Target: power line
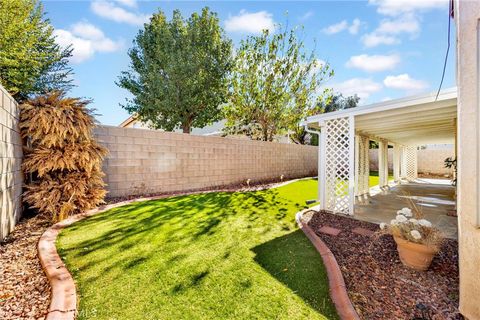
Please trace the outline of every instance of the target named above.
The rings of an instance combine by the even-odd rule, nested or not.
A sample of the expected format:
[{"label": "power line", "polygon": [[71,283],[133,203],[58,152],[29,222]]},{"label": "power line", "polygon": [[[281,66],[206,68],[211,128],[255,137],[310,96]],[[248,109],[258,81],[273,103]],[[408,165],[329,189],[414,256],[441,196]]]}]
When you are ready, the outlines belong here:
[{"label": "power line", "polygon": [[437,101],[439,95],[442,87],[445,75],[446,67],[448,59],[450,46],[451,23],[451,17],[453,14],[453,2],[449,5],[448,16],[448,33],[447,44],[447,48],[445,56],[443,68],[442,75],[439,87],[436,96],[435,101]]}]

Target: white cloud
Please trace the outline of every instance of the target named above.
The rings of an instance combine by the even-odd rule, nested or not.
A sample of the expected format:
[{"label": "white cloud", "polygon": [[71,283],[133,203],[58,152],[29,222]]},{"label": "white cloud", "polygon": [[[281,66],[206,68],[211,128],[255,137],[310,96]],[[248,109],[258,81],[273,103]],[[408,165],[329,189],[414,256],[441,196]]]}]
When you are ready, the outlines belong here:
[{"label": "white cloud", "polygon": [[[135,13],[128,11],[123,8],[117,6],[115,3],[106,1],[96,0],[91,3],[91,10],[97,15],[106,19],[121,23],[125,23],[133,25],[141,25],[149,20],[150,16],[145,14]],[[129,2],[131,1],[123,1],[123,3]]]},{"label": "white cloud", "polygon": [[322,30],[323,33],[330,35],[338,33],[343,31],[347,29],[350,34],[357,34],[359,30],[361,25],[361,21],[357,18],[352,21],[352,25],[346,20],[344,20],[338,23],[329,26],[323,29]]},{"label": "white cloud", "polygon": [[449,0],[369,0],[369,4],[377,7],[377,12],[382,15],[389,16],[389,19],[382,20],[377,28],[372,32],[363,36],[362,41],[365,47],[374,47],[382,44],[389,45],[400,44],[398,36],[403,33],[407,33],[413,36],[417,35],[421,30],[421,26],[419,20],[420,12],[424,12],[430,10],[440,8],[447,8]]},{"label": "white cloud", "polygon": [[361,55],[353,56],[347,61],[346,66],[350,68],[354,68],[369,72],[377,72],[381,71],[390,70],[396,67],[400,61],[400,57],[396,54],[390,55],[371,55],[363,54]]},{"label": "white cloud", "polygon": [[376,30],[377,33],[384,34],[392,34],[407,33],[414,34],[420,32],[420,25],[417,18],[410,14],[407,14],[395,19],[386,19],[382,20],[379,26]]},{"label": "white cloud", "polygon": [[409,13],[417,11],[426,11],[432,9],[443,8],[448,6],[449,0],[369,0],[369,4],[377,6],[377,12],[384,15],[397,16],[405,13]]},{"label": "white cloud", "polygon": [[114,41],[104,35],[104,34],[98,27],[86,22],[80,22],[71,26],[70,30],[57,29],[53,32],[56,38],[56,41],[63,49],[71,45],[73,50],[72,55],[70,59],[72,63],[80,63],[89,59],[97,52],[113,52],[118,50],[123,47],[122,41]]},{"label": "white cloud", "polygon": [[137,7],[137,1],[135,0],[115,0],[118,2],[123,5],[128,7],[135,8]]},{"label": "white cloud", "polygon": [[266,11],[261,11],[253,13],[250,13],[245,10],[241,10],[239,14],[234,16],[230,16],[225,22],[225,30],[231,32],[239,32],[258,33],[265,29],[269,30],[273,30],[275,27],[275,25],[272,14]]},{"label": "white cloud", "polygon": [[299,19],[301,21],[305,21],[312,17],[314,14],[315,13],[311,10],[309,11],[308,11],[302,15]]},{"label": "white cloud", "polygon": [[367,34],[365,34],[361,39],[361,40],[364,46],[370,48],[370,47],[374,47],[382,44],[389,45],[393,45],[398,44],[401,42],[400,41],[397,37],[385,35],[381,35],[374,32]]},{"label": "white cloud", "polygon": [[359,30],[361,25],[361,22],[358,18],[354,19],[348,30],[350,34],[357,34]]},{"label": "white cloud", "polygon": [[397,76],[387,76],[383,82],[386,87],[394,89],[399,89],[409,91],[420,91],[425,89],[429,87],[428,83],[424,81],[411,78],[408,74],[401,74]]},{"label": "white cloud", "polygon": [[381,44],[390,45],[399,44],[400,40],[397,36],[403,33],[407,33],[413,36],[417,35],[420,31],[421,27],[417,17],[413,14],[404,14],[404,15],[397,17],[393,19],[383,19],[378,26],[373,32],[366,34],[362,37],[362,41],[365,47],[373,47],[377,46]]},{"label": "white cloud", "polygon": [[351,96],[356,94],[363,100],[369,99],[370,95],[381,90],[382,89],[382,85],[376,82],[369,78],[353,78],[346,81],[332,85],[335,92],[339,92],[346,96]]},{"label": "white cloud", "polygon": [[106,37],[105,36],[104,33],[98,28],[95,26],[89,23],[85,22],[79,22],[71,26],[71,29],[72,33],[83,38],[93,40],[98,40]]},{"label": "white cloud", "polygon": [[329,26],[325,28],[322,30],[324,33],[329,35],[338,33],[348,28],[348,22],[345,20],[344,20],[340,22]]}]

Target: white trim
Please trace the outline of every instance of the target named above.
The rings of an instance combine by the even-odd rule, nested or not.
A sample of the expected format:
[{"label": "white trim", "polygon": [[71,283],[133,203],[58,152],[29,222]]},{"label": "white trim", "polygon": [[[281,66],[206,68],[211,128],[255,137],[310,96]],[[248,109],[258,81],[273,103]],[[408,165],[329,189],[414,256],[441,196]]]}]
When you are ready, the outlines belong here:
[{"label": "white trim", "polygon": [[442,90],[439,95],[437,100],[435,102],[436,92],[434,92],[427,94],[386,101],[384,102],[361,106],[349,109],[346,109],[334,112],[317,115],[312,116],[301,122],[301,126],[308,124],[318,122],[322,120],[326,120],[348,116],[350,115],[355,116],[371,113],[396,109],[418,105],[432,103],[437,103],[449,100],[456,100],[457,96],[457,87]]}]

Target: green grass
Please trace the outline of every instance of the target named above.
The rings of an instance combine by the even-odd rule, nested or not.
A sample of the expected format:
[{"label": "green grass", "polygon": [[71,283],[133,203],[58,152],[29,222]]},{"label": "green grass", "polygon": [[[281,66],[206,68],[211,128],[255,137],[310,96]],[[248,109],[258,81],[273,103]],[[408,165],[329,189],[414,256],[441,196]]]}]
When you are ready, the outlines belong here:
[{"label": "green grass", "polygon": [[337,315],[329,297],[328,280],[320,257],[309,241],[296,226],[294,214],[303,208],[306,200],[316,198],[317,184],[316,180],[304,180],[271,190],[239,193],[213,193],[175,197],[160,200],[141,202],[113,209],[75,224],[61,233],[57,246],[68,267],[72,271],[78,287],[80,299],[79,319],[328,319],[336,319]]},{"label": "green grass", "polygon": [[[378,172],[376,171],[370,171],[369,182],[369,186],[371,187],[375,186],[379,184],[379,179]],[[388,181],[393,180],[393,176],[389,175]]]}]

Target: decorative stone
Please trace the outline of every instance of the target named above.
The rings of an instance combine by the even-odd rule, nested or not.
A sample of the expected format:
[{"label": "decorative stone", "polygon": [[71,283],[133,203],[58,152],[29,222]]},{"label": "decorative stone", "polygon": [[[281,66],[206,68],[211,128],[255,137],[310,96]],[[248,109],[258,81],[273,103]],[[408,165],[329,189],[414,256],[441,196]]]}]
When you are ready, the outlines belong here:
[{"label": "decorative stone", "polygon": [[342,231],[339,229],[328,226],[324,226],[322,227],[318,230],[322,233],[334,236],[336,236]]},{"label": "decorative stone", "polygon": [[352,232],[363,236],[368,236],[368,237],[372,236],[375,232],[371,230],[360,227],[357,227],[353,229]]}]

